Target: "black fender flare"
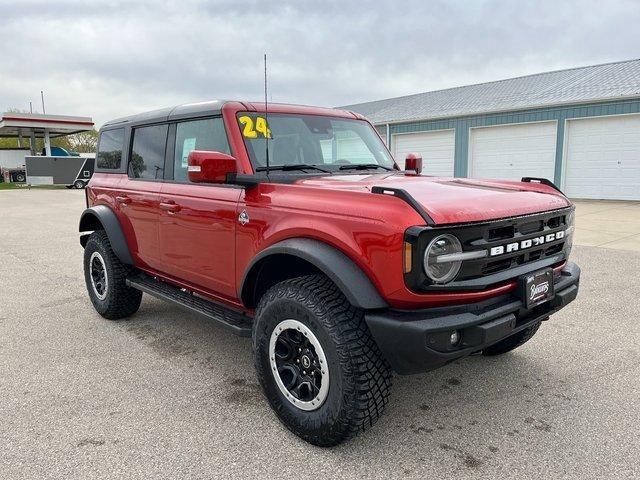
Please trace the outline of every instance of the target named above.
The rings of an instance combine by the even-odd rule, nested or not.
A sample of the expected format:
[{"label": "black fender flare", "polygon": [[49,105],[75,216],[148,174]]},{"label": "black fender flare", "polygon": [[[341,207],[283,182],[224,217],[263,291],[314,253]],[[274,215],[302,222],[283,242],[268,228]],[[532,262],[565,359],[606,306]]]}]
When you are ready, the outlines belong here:
[{"label": "black fender flare", "polygon": [[367,275],[352,260],[339,250],[327,244],[317,240],[306,238],[294,238],[281,241],[263,250],[254,257],[246,269],[239,290],[240,298],[244,299],[247,293],[248,279],[257,272],[261,261],[272,255],[279,255],[284,254],[297,257],[310,263],[332,280],[343,293],[352,305],[364,309],[376,309],[389,307],[387,303],[382,297]]},{"label": "black fender flare", "polygon": [[[105,205],[99,205],[85,209],[81,216],[79,224],[79,232],[86,232],[98,230],[100,226],[105,230],[112,248],[114,252],[121,262],[125,264],[133,265],[133,260],[119,221],[112,209]],[[88,234],[80,237],[80,244],[84,247],[88,238]]]}]

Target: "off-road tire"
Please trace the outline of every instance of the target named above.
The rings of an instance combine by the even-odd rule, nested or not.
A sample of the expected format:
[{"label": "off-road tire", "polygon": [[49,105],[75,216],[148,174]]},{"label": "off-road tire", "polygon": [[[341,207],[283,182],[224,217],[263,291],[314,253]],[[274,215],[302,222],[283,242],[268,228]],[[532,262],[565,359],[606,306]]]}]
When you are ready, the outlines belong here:
[{"label": "off-road tire", "polygon": [[522,345],[531,339],[539,329],[541,322],[537,322],[537,323],[483,350],[482,354],[486,356],[497,356],[508,352]]},{"label": "off-road tire", "polygon": [[[107,234],[104,230],[97,230],[90,235],[85,246],[84,255],[84,267],[85,281],[90,298],[97,312],[106,319],[113,320],[119,320],[133,315],[140,307],[142,296],[142,292],[126,285],[126,278],[132,272],[133,268],[122,263],[112,250]],[[94,252],[98,252],[104,261],[106,268],[107,284],[105,299],[100,299],[92,284],[90,273],[90,260]]]},{"label": "off-road tire", "polygon": [[[392,373],[370,333],[364,319],[363,311],[351,305],[339,289],[324,275],[310,275],[283,281],[270,288],[261,299],[257,308],[253,330],[253,346],[257,373],[266,397],[280,420],[289,430],[308,442],[318,446],[327,447],[336,445],[373,426],[382,414],[387,403],[392,381]],[[302,323],[313,332],[325,353],[330,375],[329,389],[326,400],[314,411],[303,411],[286,399],[276,382],[269,358],[269,342],[273,331],[280,321],[294,319]]]}]

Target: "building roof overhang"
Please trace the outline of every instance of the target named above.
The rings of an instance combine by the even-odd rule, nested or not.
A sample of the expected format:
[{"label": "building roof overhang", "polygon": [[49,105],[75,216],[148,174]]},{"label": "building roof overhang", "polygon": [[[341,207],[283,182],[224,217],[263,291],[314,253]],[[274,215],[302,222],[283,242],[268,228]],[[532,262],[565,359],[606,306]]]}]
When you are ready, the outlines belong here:
[{"label": "building roof overhang", "polygon": [[4,113],[0,115],[0,137],[19,137],[17,136],[29,137],[32,133],[38,138],[44,138],[46,129],[51,137],[63,136],[90,130],[94,127],[94,123],[90,117],[21,113]]}]

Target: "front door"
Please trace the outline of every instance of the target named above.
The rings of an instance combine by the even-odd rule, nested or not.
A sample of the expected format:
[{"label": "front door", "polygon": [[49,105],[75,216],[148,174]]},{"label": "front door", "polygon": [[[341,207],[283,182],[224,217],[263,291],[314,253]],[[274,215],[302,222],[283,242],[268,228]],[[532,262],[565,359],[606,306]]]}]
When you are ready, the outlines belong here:
[{"label": "front door", "polygon": [[165,272],[175,279],[200,288],[214,295],[231,300],[236,299],[235,274],[235,235],[237,216],[236,209],[242,189],[236,186],[212,184],[194,184],[189,182],[187,176],[187,157],[191,150],[203,150],[230,153],[222,118],[206,118],[176,123],[171,128],[168,157],[173,149],[173,162],[168,162],[166,178],[160,193],[160,245]]}]

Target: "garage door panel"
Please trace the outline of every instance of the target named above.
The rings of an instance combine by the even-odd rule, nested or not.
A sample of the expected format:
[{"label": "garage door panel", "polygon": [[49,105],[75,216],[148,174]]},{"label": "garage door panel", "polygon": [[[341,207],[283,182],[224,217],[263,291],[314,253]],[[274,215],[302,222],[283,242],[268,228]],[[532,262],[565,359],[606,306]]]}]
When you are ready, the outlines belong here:
[{"label": "garage door panel", "polygon": [[472,129],[470,135],[470,176],[478,178],[494,178],[519,180],[524,176],[537,176],[553,179],[555,170],[556,122],[544,122],[542,123],[509,125]]},{"label": "garage door panel", "polygon": [[624,136],[624,143],[633,145],[637,145],[640,141],[640,132],[635,132],[631,133],[625,133]]},{"label": "garage door panel", "polygon": [[567,122],[566,133],[566,155],[564,169],[564,190],[567,195],[577,198],[630,200],[640,200],[640,115],[623,115],[617,116],[571,120]]},{"label": "garage door panel", "polygon": [[[633,165],[637,167],[640,165],[640,156],[637,151],[631,150],[625,150],[619,154],[623,161],[628,162],[629,166]],[[639,138],[638,144],[640,144],[640,140]]]},{"label": "garage door panel", "polygon": [[423,159],[423,173],[428,175],[447,176],[453,176],[454,172],[455,138],[455,134],[453,130],[443,130],[445,131],[422,132],[418,133],[393,135],[392,143],[394,151],[394,157],[399,165],[404,168],[405,160],[407,153],[413,153],[420,154]]}]

